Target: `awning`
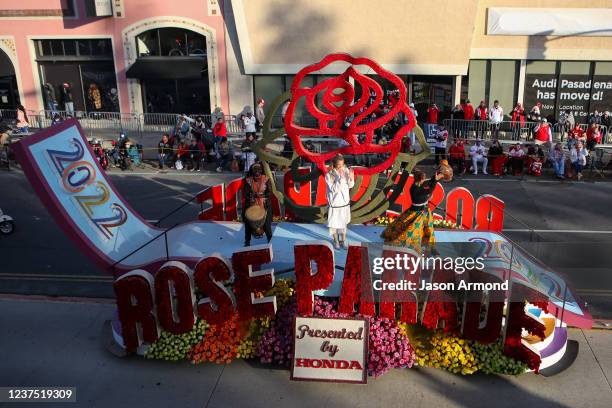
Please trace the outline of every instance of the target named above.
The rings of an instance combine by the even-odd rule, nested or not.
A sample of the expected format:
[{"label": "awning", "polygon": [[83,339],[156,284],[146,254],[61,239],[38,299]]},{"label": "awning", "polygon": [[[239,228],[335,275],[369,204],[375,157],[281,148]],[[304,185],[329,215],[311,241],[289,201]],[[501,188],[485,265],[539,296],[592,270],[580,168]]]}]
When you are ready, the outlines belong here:
[{"label": "awning", "polygon": [[196,79],[207,78],[207,62],[206,58],[198,57],[146,57],[142,58],[138,58],[135,63],[130,66],[126,72],[127,78],[148,79]]}]

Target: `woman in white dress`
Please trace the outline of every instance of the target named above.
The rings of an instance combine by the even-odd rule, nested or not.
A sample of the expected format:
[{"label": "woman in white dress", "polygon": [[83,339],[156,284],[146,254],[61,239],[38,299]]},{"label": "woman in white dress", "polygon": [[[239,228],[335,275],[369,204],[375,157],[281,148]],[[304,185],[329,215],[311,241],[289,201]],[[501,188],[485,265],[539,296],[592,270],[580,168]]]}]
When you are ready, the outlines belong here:
[{"label": "woman in white dress", "polygon": [[350,222],[351,218],[350,201],[350,190],[354,185],[354,174],[353,170],[346,167],[343,156],[339,154],[333,158],[330,168],[325,177],[327,189],[328,213],[328,227],[333,238],[335,249],[346,248],[345,244],[346,240],[347,226]]}]

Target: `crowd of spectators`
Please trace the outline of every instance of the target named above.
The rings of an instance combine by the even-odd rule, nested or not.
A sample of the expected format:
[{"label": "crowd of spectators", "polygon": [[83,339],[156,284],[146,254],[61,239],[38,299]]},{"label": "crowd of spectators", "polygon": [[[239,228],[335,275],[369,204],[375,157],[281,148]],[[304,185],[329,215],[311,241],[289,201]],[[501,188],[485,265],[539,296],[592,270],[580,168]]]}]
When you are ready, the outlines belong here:
[{"label": "crowd of spectators", "polygon": [[[538,177],[542,175],[543,168],[551,167],[556,177],[562,179],[570,177],[580,180],[584,169],[590,156],[591,152],[583,141],[583,132],[578,132],[581,136],[574,138],[572,135],[565,151],[562,143],[553,144],[548,142],[541,143],[537,140],[529,143],[513,142],[506,151],[498,139],[493,139],[488,147],[479,138],[472,142],[456,137],[447,152],[436,147],[436,163],[445,158],[453,168],[455,175],[460,177],[468,172],[476,175],[480,172],[485,175],[489,174],[489,169],[494,176],[501,177],[508,175],[516,176],[529,175]],[[443,128],[438,134],[446,132]]]},{"label": "crowd of spectators", "polygon": [[[584,168],[590,160],[594,160],[593,154],[598,144],[602,143],[612,121],[612,117],[608,111],[601,113],[596,110],[587,116],[587,124],[581,125],[570,111],[561,111],[554,132],[560,132],[564,143],[553,143],[553,126],[542,113],[542,104],[537,102],[528,113],[519,102],[509,114],[510,121],[504,121],[504,110],[496,99],[489,108],[483,100],[475,109],[468,99],[464,103],[456,105],[450,112],[450,132],[454,138],[453,145],[446,151],[449,130],[443,125],[438,125],[438,107],[433,103],[428,110],[428,124],[435,125],[432,131],[435,142],[434,148],[436,165],[443,159],[447,158],[457,174],[463,174],[468,171],[478,175],[480,163],[482,174],[488,174],[488,165],[494,176],[529,174],[535,176],[541,176],[543,167],[552,167],[557,178],[575,177],[580,181]],[[499,139],[503,122],[509,122],[503,128],[505,133],[511,132],[511,144],[506,151]],[[485,132],[491,139],[487,149],[484,139]],[[526,134],[522,142],[520,137],[521,133]],[[471,146],[466,146],[472,138]]]},{"label": "crowd of spectators", "polygon": [[208,126],[203,117],[199,116],[194,119],[186,115],[179,115],[174,129],[170,132],[163,134],[157,146],[158,166],[160,170],[167,168],[173,168],[177,170],[200,171],[209,163],[214,164],[214,169],[220,173],[227,170],[236,172],[242,169],[246,173],[256,159],[253,146],[257,139],[257,133],[261,128],[265,119],[264,107],[265,101],[259,98],[255,112],[247,107],[236,119],[244,135],[244,139],[238,143],[229,139],[225,118],[222,112],[211,115],[215,125]]}]

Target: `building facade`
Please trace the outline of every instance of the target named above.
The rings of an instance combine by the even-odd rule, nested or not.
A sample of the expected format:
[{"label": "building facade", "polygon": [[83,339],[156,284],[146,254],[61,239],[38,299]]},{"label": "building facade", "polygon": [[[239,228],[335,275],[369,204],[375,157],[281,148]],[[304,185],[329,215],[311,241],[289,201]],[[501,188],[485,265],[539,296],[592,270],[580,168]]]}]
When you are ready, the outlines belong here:
[{"label": "building facade", "polygon": [[[226,114],[237,114],[260,97],[270,101],[290,87],[295,72],[334,51],[372,58],[405,80],[410,100],[423,113],[428,105],[436,102],[446,116],[454,105],[468,98],[476,105],[483,99],[489,106],[497,98],[508,114],[518,101],[528,108],[540,101],[545,115],[554,119],[561,110],[571,110],[580,121],[592,110],[612,110],[612,0],[586,0],[578,4],[572,0],[476,0],[396,1],[375,2],[362,0],[120,0],[0,0],[0,108],[13,109],[18,102],[30,110],[61,109],[72,100],[75,110],[130,113],[161,112],[207,113],[219,106]],[[307,79],[307,83],[314,85],[345,68],[334,66]]]}]

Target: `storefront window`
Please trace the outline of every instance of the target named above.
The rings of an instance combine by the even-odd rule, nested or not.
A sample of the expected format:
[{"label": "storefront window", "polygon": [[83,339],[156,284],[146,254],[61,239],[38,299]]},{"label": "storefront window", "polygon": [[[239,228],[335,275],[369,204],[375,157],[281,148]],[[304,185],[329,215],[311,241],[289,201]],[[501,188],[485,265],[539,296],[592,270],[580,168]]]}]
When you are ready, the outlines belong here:
[{"label": "storefront window", "polygon": [[77,43],[78,55],[82,56],[91,55],[90,41],[88,40],[77,40]]},{"label": "storefront window", "polygon": [[160,56],[159,43],[159,38],[157,34],[157,30],[152,30],[141,34],[136,37],[137,53],[138,57],[149,56]]},{"label": "storefront window", "polygon": [[[53,106],[52,101],[55,100],[57,110],[65,110],[67,102],[73,102],[75,111],[107,111],[114,112],[119,111],[119,104],[115,72],[112,54],[112,42],[108,39],[65,39],[63,40],[35,40],[35,46],[43,93],[45,102],[45,107],[50,110]],[[69,97],[62,91],[64,84],[68,84],[70,89]]]},{"label": "storefront window", "polygon": [[591,99],[590,112],[597,110],[600,112],[608,111],[612,111],[612,62],[596,62],[595,64],[593,80],[591,91]]},{"label": "storefront window", "polygon": [[[285,88],[285,77],[280,75],[263,75],[254,77],[254,95],[255,99],[253,108],[259,98],[263,98],[266,103],[264,110],[266,114],[268,114],[274,100],[284,92]],[[280,117],[273,119],[273,125],[280,125]],[[276,113],[280,116],[280,110]]]},{"label": "storefront window", "polygon": [[4,51],[0,50],[0,109],[14,109],[19,101],[19,94],[17,86],[15,71],[14,67],[9,57]]},{"label": "storefront window", "polygon": [[469,64],[468,78],[468,97],[475,106],[482,100],[486,99],[487,60],[471,60]]},{"label": "storefront window", "polygon": [[69,55],[72,56],[76,55],[76,41],[74,40],[64,40],[63,42],[65,55]]},{"label": "storefront window", "polygon": [[469,97],[469,76],[465,75],[467,76],[462,76],[460,98],[461,103],[465,102]]},{"label": "storefront window", "polygon": [[[498,100],[503,109],[507,120],[515,104],[517,97],[517,91],[516,87],[518,82],[519,62],[515,60],[470,60],[467,82],[467,97],[475,107],[482,101],[485,101],[486,105],[490,107],[496,99]],[[465,99],[463,89],[461,99]]]},{"label": "storefront window", "polygon": [[187,55],[186,42],[186,35],[185,30],[178,28],[163,28],[159,29],[159,33],[161,48],[161,56],[174,56]]},{"label": "storefront window", "polygon": [[42,40],[44,41],[36,41],[36,49],[37,55],[42,56],[51,56],[52,54],[51,49],[51,45],[50,41]]},{"label": "storefront window", "polygon": [[179,28],[171,28],[153,29],[140,34],[136,38],[137,53],[139,57],[154,56],[206,56],[206,38],[202,34]]},{"label": "storefront window", "polygon": [[92,55],[111,55],[112,53],[111,44],[109,40],[104,39],[100,39],[94,40],[96,39],[92,40],[91,41],[91,45]]},{"label": "storefront window", "polygon": [[562,111],[572,113],[576,121],[583,123],[587,121],[589,111],[591,87],[590,74],[591,62],[561,61],[560,74],[558,84],[558,93],[556,110],[557,118]]},{"label": "storefront window", "polygon": [[206,54],[206,44],[205,37],[197,33],[191,32],[187,32],[187,48],[189,56],[200,56]]},{"label": "storefront window", "polygon": [[143,103],[146,113],[196,113],[204,114],[210,112],[210,93],[207,70],[206,47],[206,37],[196,32],[180,28],[169,27],[149,30],[136,36],[136,48],[138,57],[135,63],[130,66],[126,72],[126,77],[140,80]]},{"label": "storefront window", "polygon": [[63,56],[64,54],[63,48],[61,40],[51,40],[51,46],[52,54],[55,56]]},{"label": "storefront window", "polygon": [[540,110],[541,115],[551,121],[555,121],[555,108],[557,92],[557,61],[528,61],[526,67],[524,99],[524,106],[527,111],[531,110],[539,101],[542,104]]},{"label": "storefront window", "polygon": [[518,61],[494,60],[491,61],[488,104],[492,105],[494,100],[498,100],[500,105],[503,109],[507,120],[515,104],[518,79]]},{"label": "storefront window", "polygon": [[413,101],[418,112],[418,121],[424,121],[427,117],[427,110],[430,105],[434,103],[440,108],[441,112],[438,117],[439,122],[444,119],[449,117],[452,106],[452,78],[441,76],[413,76]]},{"label": "storefront window", "polygon": [[45,57],[73,57],[77,56],[82,57],[107,57],[112,58],[112,44],[110,39],[103,38],[99,39],[90,39],[38,40],[34,40],[36,53],[38,58]]}]

